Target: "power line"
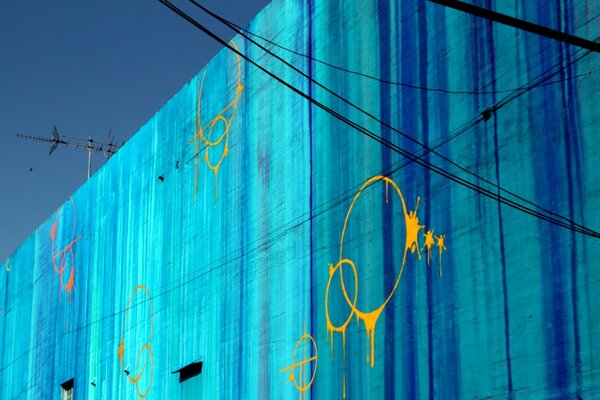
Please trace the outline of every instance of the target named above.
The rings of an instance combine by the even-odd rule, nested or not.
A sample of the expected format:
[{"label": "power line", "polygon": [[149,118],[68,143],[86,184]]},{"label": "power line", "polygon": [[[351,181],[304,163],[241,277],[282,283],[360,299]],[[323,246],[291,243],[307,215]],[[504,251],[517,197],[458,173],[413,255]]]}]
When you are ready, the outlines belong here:
[{"label": "power line", "polygon": [[[262,49],[337,98],[364,114],[415,143],[465,172],[489,184],[502,191],[530,204],[539,209],[566,221],[567,224],[503,197],[455,175],[422,159],[421,156],[416,156],[336,112],[282,79],[270,71],[259,65],[248,57],[232,47],[208,29],[167,1],[159,0],[192,24],[269,75],[311,102],[367,136],[402,154],[414,162],[462,185],[517,209],[567,228],[596,237],[600,237],[598,233],[563,216],[547,210],[540,206],[511,192],[463,167],[415,139],[376,117],[320,83],[305,73],[254,41],[241,32],[242,36]],[[483,120],[488,120],[492,114],[507,103],[498,103],[485,111],[471,126]],[[235,28],[229,25],[219,16],[192,0],[189,1],[213,17],[235,30]],[[533,86],[523,88],[514,98],[518,97],[550,78],[546,77]],[[573,62],[588,54],[586,53]],[[173,10],[170,6],[174,7],[177,11]]]},{"label": "power line", "polygon": [[572,45],[577,46],[592,51],[600,53],[600,43],[569,34],[513,17],[471,4],[456,0],[428,0],[432,2],[477,16],[510,26],[525,31],[543,36]]},{"label": "power line", "polygon": [[[397,81],[384,79],[376,76],[337,65],[331,63],[289,48],[280,44],[261,35],[255,33],[223,17],[219,17],[224,21],[234,27],[239,31],[248,34],[285,51],[323,65],[333,69],[379,82],[387,85],[398,86],[431,92],[438,92],[448,94],[475,95],[483,95],[507,93],[522,89],[522,87],[507,89],[484,91],[486,90],[454,90],[443,88],[436,88],[423,86]],[[541,87],[560,83],[585,76],[597,71],[599,69],[592,69],[592,70],[565,78],[547,82],[534,87]]]},{"label": "power line", "polygon": [[[566,65],[563,66],[561,61],[540,74],[537,78],[519,88],[507,90],[484,92],[469,92],[473,94],[494,94],[504,92],[511,92],[511,94],[505,97],[454,131],[444,140],[440,143],[432,147],[434,150],[449,142],[476,125],[482,121],[487,121],[493,113],[530,90],[540,87],[552,84],[565,82],[568,80],[590,74],[598,69],[593,69],[585,73],[576,75],[563,79],[547,82],[545,81],[558,74],[567,67],[571,66],[589,53],[588,51]],[[575,221],[540,206],[533,202],[497,185],[490,181],[477,175],[457,164],[442,156],[441,157],[460,169],[493,186],[547,213],[562,219],[574,225],[579,225]],[[232,30],[232,26],[242,31],[258,37],[274,45],[317,62],[319,61],[311,57],[279,45],[261,36],[255,34],[233,23],[191,0],[190,1],[195,5],[207,13],[221,22],[229,25]],[[265,48],[252,40],[242,33],[242,36],[262,49],[312,81],[316,82],[312,77],[307,75]],[[415,86],[415,88],[453,93],[458,92],[450,92],[444,89],[433,89]],[[396,131],[404,136],[407,136],[387,124],[386,126]],[[426,148],[426,151],[421,154],[421,156],[429,153],[432,149]],[[359,73],[358,74],[379,80],[380,79]],[[335,95],[339,98],[332,90],[324,88],[329,92]],[[400,167],[401,168],[412,162],[408,162]],[[560,67],[556,71],[552,72],[556,67]],[[395,82],[387,81],[387,83],[397,83]],[[342,69],[344,68],[332,66],[333,67]],[[378,118],[378,122],[383,123]],[[412,140],[412,136],[407,138]],[[433,153],[440,156],[438,153]]]}]

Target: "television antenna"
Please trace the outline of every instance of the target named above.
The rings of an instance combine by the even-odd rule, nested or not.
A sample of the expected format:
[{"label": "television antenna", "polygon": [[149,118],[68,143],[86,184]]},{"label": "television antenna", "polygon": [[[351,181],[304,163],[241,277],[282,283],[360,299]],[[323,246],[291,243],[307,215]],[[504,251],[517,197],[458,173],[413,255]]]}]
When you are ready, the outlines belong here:
[{"label": "television antenna", "polygon": [[94,141],[90,135],[87,139],[79,137],[64,135],[60,136],[55,125],[53,128],[52,135],[50,138],[38,136],[19,134],[17,134],[17,137],[52,143],[49,153],[50,156],[57,148],[60,144],[81,150],[88,151],[88,172],[87,177],[90,178],[91,174],[91,160],[92,152],[102,152],[107,159],[117,152],[122,145],[114,143],[114,138],[112,134],[112,129],[108,134],[108,143]]}]

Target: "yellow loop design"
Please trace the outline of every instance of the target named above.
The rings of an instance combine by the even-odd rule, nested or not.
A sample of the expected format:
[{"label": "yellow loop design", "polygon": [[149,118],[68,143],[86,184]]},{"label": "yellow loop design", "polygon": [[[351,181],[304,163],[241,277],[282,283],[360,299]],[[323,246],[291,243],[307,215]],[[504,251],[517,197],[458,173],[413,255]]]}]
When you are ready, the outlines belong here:
[{"label": "yellow loop design", "polygon": [[[148,300],[149,304],[151,320],[149,339],[148,343],[144,344],[138,351],[133,375],[131,373],[127,374],[127,378],[131,383],[135,385],[136,391],[140,398],[146,397],[150,391],[152,386],[154,367],[154,360],[152,346],[154,327],[154,316],[152,300],[149,290],[144,285],[137,285],[130,296],[124,313],[121,340],[118,351],[119,362],[121,369],[125,370],[127,367],[124,362],[125,354],[125,331],[127,316],[130,309],[132,301],[138,291],[143,291]],[[146,374],[146,369],[150,362],[150,368],[147,387],[145,391],[140,390],[139,380]],[[140,360],[145,351],[147,354],[144,363],[140,371]]]},{"label": "yellow loop design", "polygon": [[[292,365],[284,368],[279,372],[290,371],[290,380],[293,381],[295,387],[300,393],[300,400],[306,399],[306,394],[314,382],[318,366],[318,350],[316,342],[311,335],[305,332],[297,342],[294,348],[292,360]],[[311,357],[307,357],[306,350],[306,345],[307,341],[311,344],[315,355]],[[316,363],[309,381],[306,376],[307,369],[312,362]],[[296,357],[301,344],[302,344],[303,358],[301,361],[296,362]],[[296,369],[300,370],[298,374],[294,372]]]},{"label": "yellow loop design", "polygon": [[[415,253],[420,260],[421,256],[421,249],[419,245],[420,231],[426,227],[419,224],[419,219],[417,215],[417,209],[420,201],[418,197],[415,210],[409,211],[402,193],[397,184],[391,179],[385,176],[378,175],[367,180],[355,195],[350,205],[345,218],[340,239],[339,261],[335,265],[329,264],[329,277],[326,288],[325,297],[325,312],[328,336],[331,341],[331,350],[333,355],[333,344],[335,332],[341,333],[344,360],[343,383],[343,397],[346,397],[345,372],[345,344],[346,330],[353,316],[364,323],[370,350],[367,355],[367,360],[373,368],[375,363],[375,332],[378,319],[392,298],[398,287],[403,274],[408,252]],[[406,235],[402,260],[399,271],[394,283],[393,287],[384,300],[380,305],[370,310],[362,310],[357,307],[358,289],[358,269],[352,260],[344,255],[344,240],[348,223],[354,207],[364,190],[378,182],[384,183],[386,190],[386,205],[389,200],[388,187],[392,187],[401,202]],[[342,324],[336,325],[332,322],[329,310],[329,294],[332,280],[338,271],[343,296],[350,309],[349,315]],[[352,298],[348,293],[344,276],[344,266],[351,268],[354,281],[354,294]],[[428,252],[427,263],[430,259],[432,240],[432,229],[424,235]],[[436,237],[440,253],[440,277],[441,275],[441,252],[446,249],[443,240],[445,236]]]},{"label": "yellow loop design", "polygon": [[[198,93],[197,108],[196,130],[195,134],[189,142],[194,144],[196,154],[200,153],[200,145],[205,146],[205,153],[203,159],[206,164],[215,174],[215,198],[218,198],[218,173],[224,158],[228,155],[229,149],[229,132],[230,126],[235,114],[237,106],[242,94],[243,88],[241,81],[241,58],[237,54],[237,80],[235,97],[225,108],[206,124],[202,124],[201,111],[202,97],[204,82],[208,68],[205,68],[201,81]],[[223,150],[217,162],[213,164],[210,160],[210,150],[223,143]],[[196,201],[198,186],[199,164],[199,159],[195,158],[194,194],[194,201]],[[224,125],[223,133],[215,139],[211,138],[214,128],[218,122],[222,122]],[[237,51],[237,46],[232,39],[231,44]]]}]

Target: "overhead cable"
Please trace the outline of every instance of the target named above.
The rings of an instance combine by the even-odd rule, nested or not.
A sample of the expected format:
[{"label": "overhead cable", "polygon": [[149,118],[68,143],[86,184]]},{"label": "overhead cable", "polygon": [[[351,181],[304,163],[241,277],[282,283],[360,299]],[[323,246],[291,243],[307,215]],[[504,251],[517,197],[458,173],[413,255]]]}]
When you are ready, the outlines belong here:
[{"label": "overhead cable", "polygon": [[[449,94],[470,95],[483,95],[507,93],[522,89],[523,86],[516,88],[493,90],[457,90],[416,85],[409,83],[385,79],[364,72],[358,71],[334,64],[289,48],[278,43],[259,34],[253,32],[221,16],[222,21],[234,27],[239,31],[259,39],[273,46],[290,53],[299,56],[330,68],[361,77],[379,82],[387,85],[398,86],[419,90]],[[560,83],[585,76],[598,70],[594,69],[562,79],[545,82],[534,87],[541,87]]]},{"label": "overhead cable", "polygon": [[[240,35],[286,65],[335,97],[362,113],[378,122],[389,129],[396,132],[426,150],[425,154],[431,152],[446,161],[463,171],[488,184],[508,194],[566,222],[585,231],[590,229],[566,217],[546,209],[525,198],[524,198],[473,172],[465,168],[436,151],[432,148],[422,143],[361,108],[317,81],[309,75],[267,49],[242,33]],[[532,84],[524,86],[511,95],[504,98],[485,111],[491,113],[496,111],[511,101],[537,86],[561,71],[559,70],[550,75],[539,79]],[[188,0],[194,5],[226,25],[231,29],[235,31],[235,26],[229,25],[225,19],[193,0]],[[476,117],[470,124],[466,125],[465,130],[484,120],[489,118],[485,112]],[[571,62],[571,64],[590,53],[587,52]],[[257,65],[244,55],[241,56],[255,65]],[[278,80],[283,83],[282,79],[276,79]],[[421,156],[415,156],[420,159]],[[271,72],[270,75],[275,76]],[[287,83],[286,86],[291,87]],[[480,186],[472,184],[476,187]],[[264,68],[261,69],[266,72]]]},{"label": "overhead cable", "polygon": [[158,0],[175,13],[203,32],[265,73],[291,90],[307,100],[311,103],[332,115],[356,130],[368,137],[395,151],[416,163],[443,177],[460,184],[480,194],[493,199],[523,212],[537,217],[564,228],[590,236],[600,238],[600,233],[594,231],[584,226],[577,224],[567,223],[548,215],[542,214],[533,209],[505,198],[499,194],[479,186],[430,163],[418,156],[407,151],[386,139],[377,135],[368,129],[342,115],[295,87],[272,72],[256,62],[221,38],[213,32],[181,10],[167,0]]}]

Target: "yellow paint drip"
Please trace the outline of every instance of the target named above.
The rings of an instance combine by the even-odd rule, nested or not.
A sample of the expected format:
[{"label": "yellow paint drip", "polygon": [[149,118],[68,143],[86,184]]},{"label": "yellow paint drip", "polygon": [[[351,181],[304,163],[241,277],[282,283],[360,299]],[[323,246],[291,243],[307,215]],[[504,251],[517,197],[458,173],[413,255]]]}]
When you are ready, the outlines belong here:
[{"label": "yellow paint drip", "polygon": [[430,229],[424,234],[425,240],[424,246],[427,250],[427,264],[430,265],[431,255],[431,251],[433,244],[434,246],[433,230]]},{"label": "yellow paint drip", "polygon": [[[408,252],[412,254],[416,252],[419,260],[421,259],[421,248],[419,244],[419,232],[426,227],[419,224],[419,219],[417,213],[420,197],[417,198],[415,209],[411,211],[407,210],[405,201],[402,193],[394,181],[384,176],[375,176],[366,181],[356,194],[348,210],[341,233],[339,259],[336,265],[330,264],[328,270],[329,276],[325,296],[325,311],[327,331],[330,342],[332,359],[334,355],[334,341],[335,333],[340,333],[342,337],[343,368],[342,379],[342,396],[346,398],[346,376],[345,347],[346,328],[354,315],[360,325],[361,319],[364,324],[367,337],[368,348],[366,359],[372,368],[375,364],[375,349],[376,327],[378,320],[397,289],[403,274]],[[389,203],[389,186],[392,186],[401,201],[406,232],[406,236],[403,257],[399,272],[393,287],[382,304],[370,311],[361,310],[357,308],[358,288],[358,274],[357,267],[350,258],[344,258],[343,252],[344,238],[351,213],[355,204],[364,190],[371,185],[382,180],[385,184],[386,205]],[[338,271],[343,297],[350,308],[350,312],[345,321],[339,325],[335,325],[332,321],[329,312],[329,299],[331,283],[335,275]],[[346,288],[343,271],[344,266],[350,267],[354,278],[354,294],[351,299]],[[425,238],[424,248],[427,248],[428,254],[427,261],[429,265],[431,257],[431,249],[434,244],[433,230],[429,230],[424,234]],[[444,241],[445,235],[435,237],[440,256],[440,277],[441,275],[441,253],[445,250]]]},{"label": "yellow paint drip", "polygon": [[[243,86],[241,82],[241,58],[237,54],[237,81],[235,93],[235,98],[220,112],[207,123],[203,125],[201,117],[201,108],[203,88],[207,70],[206,68],[202,77],[198,93],[197,107],[196,130],[194,136],[188,142],[194,144],[195,155],[194,168],[194,200],[196,202],[198,186],[199,164],[199,153],[205,151],[203,159],[204,163],[213,171],[215,178],[215,201],[218,197],[218,175],[222,162],[229,153],[229,132],[230,126],[235,114],[243,90]],[[210,160],[209,153],[212,149],[223,144],[223,150],[217,162],[213,164]],[[212,137],[214,128],[220,122],[225,126],[222,134],[216,138]],[[237,50],[237,46],[234,41],[230,41],[231,45]],[[200,143],[205,147],[200,150]]]},{"label": "yellow paint drip", "polygon": [[439,250],[439,260],[440,264],[439,271],[440,277],[442,277],[442,252],[446,250],[444,240],[446,236],[447,235],[441,235],[435,237],[437,241],[436,247],[437,246]]}]

